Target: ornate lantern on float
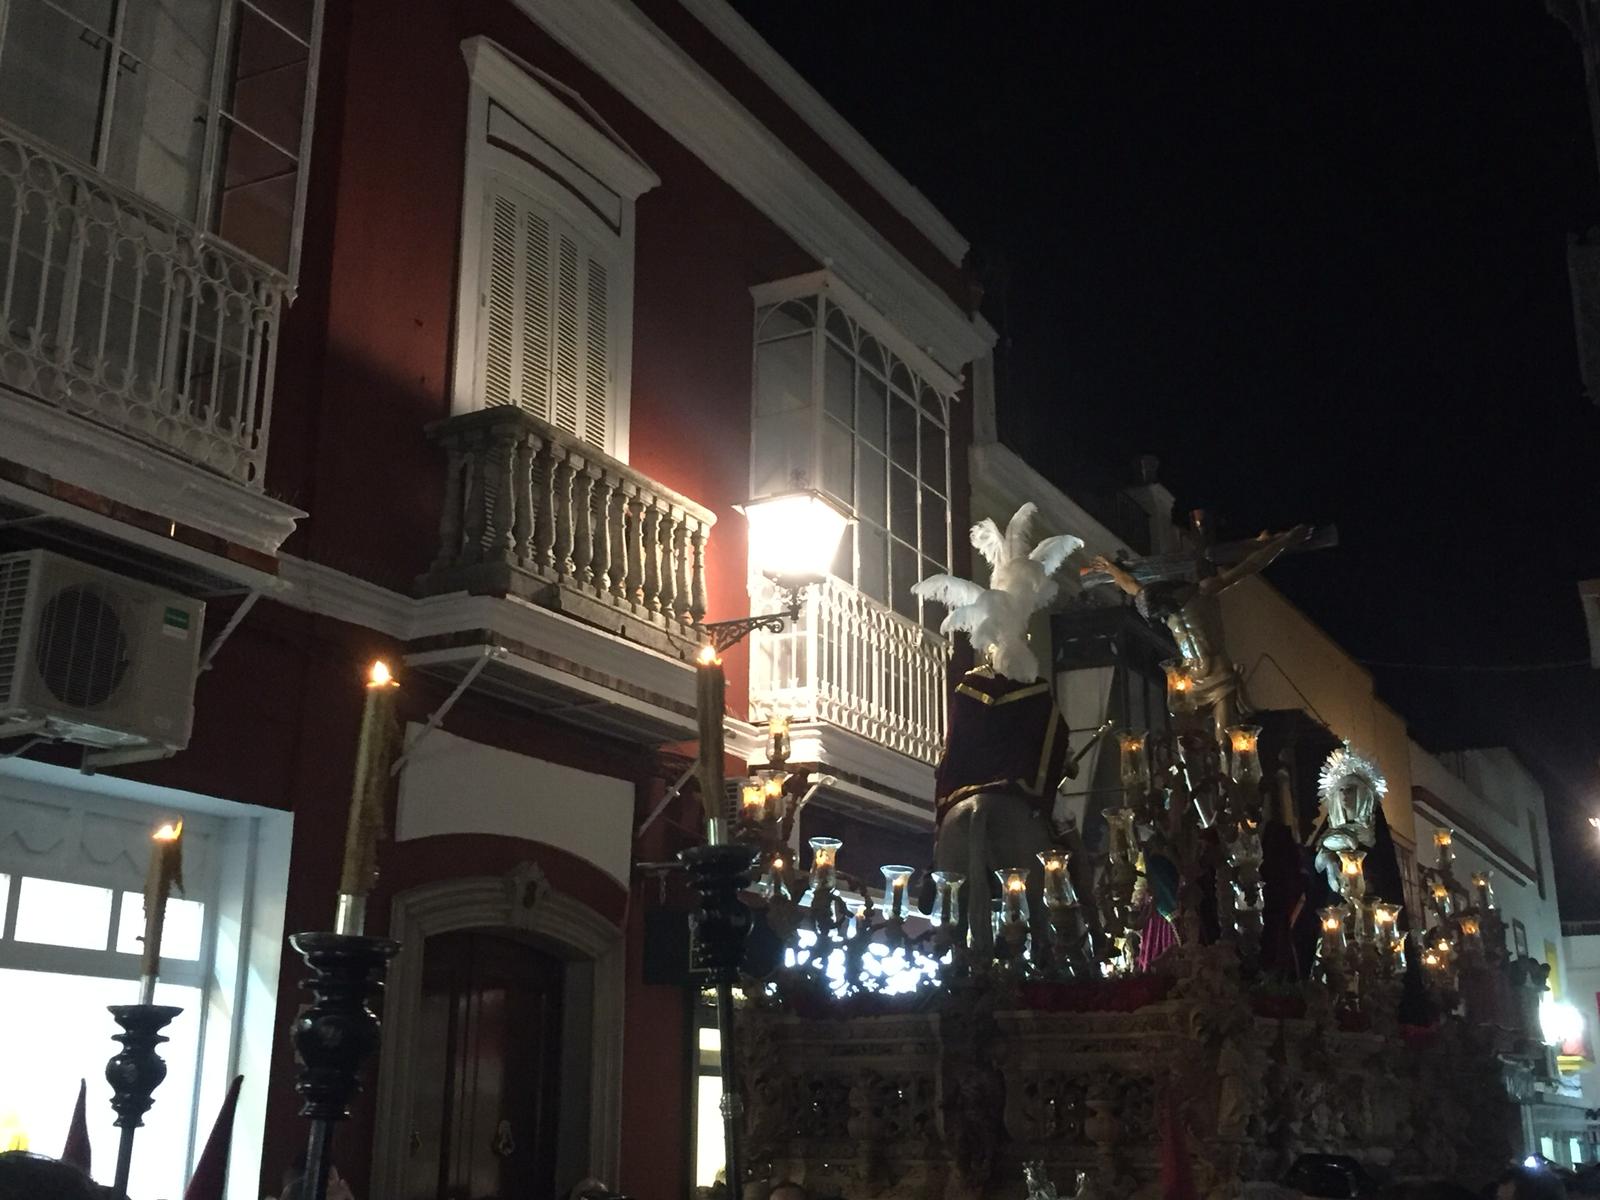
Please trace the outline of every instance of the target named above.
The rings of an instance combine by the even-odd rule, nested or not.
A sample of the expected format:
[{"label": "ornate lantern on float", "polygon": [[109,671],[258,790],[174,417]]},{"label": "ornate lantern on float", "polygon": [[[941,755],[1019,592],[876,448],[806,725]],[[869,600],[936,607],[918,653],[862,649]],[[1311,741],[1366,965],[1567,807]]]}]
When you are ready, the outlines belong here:
[{"label": "ornate lantern on float", "polygon": [[1259,786],[1262,776],[1258,745],[1261,727],[1253,725],[1233,725],[1226,730],[1231,756],[1230,774],[1234,782],[1247,789]]},{"label": "ornate lantern on float", "polygon": [[913,871],[912,867],[901,865],[885,865],[880,868],[884,881],[882,913],[886,921],[902,924],[908,914],[908,887]]},{"label": "ornate lantern on float", "polygon": [[965,880],[964,874],[956,871],[933,871],[931,877],[935,886],[933,910],[928,916],[932,924],[942,928],[960,928],[959,899],[960,890]]},{"label": "ornate lantern on float", "polygon": [[1364,873],[1364,859],[1367,851],[1357,848],[1338,850],[1340,891],[1341,896],[1355,908],[1365,898],[1366,884]]},{"label": "ornate lantern on float", "polygon": [[1020,959],[1025,951],[1029,922],[1027,891],[1028,867],[1011,867],[996,870],[995,874],[1000,886],[1000,896],[996,918],[996,942],[1005,947],[1009,958]]},{"label": "ornate lantern on float", "polygon": [[1166,677],[1168,710],[1175,715],[1193,714],[1198,708],[1195,691],[1195,681],[1190,673],[1188,662],[1182,659],[1164,660],[1160,665]]},{"label": "ornate lantern on float", "polygon": [[1150,773],[1148,757],[1146,753],[1146,733],[1141,730],[1121,730],[1117,734],[1120,756],[1120,781],[1129,804],[1144,797],[1150,787]]}]

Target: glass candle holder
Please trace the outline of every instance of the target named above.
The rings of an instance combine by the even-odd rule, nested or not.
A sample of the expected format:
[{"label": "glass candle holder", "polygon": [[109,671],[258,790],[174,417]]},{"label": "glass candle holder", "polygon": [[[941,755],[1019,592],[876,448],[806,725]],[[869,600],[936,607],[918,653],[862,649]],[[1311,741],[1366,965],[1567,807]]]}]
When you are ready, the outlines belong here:
[{"label": "glass candle holder", "polygon": [[1133,862],[1137,855],[1137,846],[1134,828],[1134,810],[1125,808],[1105,808],[1102,813],[1106,821],[1108,833],[1107,849],[1108,857],[1113,861]]},{"label": "glass candle holder", "polygon": [[1175,715],[1194,713],[1197,707],[1193,677],[1189,674],[1187,661],[1181,659],[1165,660],[1160,665],[1166,676],[1168,710]]},{"label": "glass candle holder", "polygon": [[1079,902],[1069,875],[1069,858],[1065,851],[1058,849],[1040,851],[1037,856],[1044,870],[1043,898],[1046,908],[1055,909],[1076,906]]},{"label": "glass candle holder", "polygon": [[1364,898],[1366,887],[1364,872],[1364,859],[1367,851],[1359,849],[1337,851],[1340,861],[1339,888],[1342,897],[1353,902],[1358,902]]},{"label": "glass candle holder", "polygon": [[1202,788],[1193,794],[1193,804],[1199,824],[1202,829],[1209,829],[1213,827],[1216,821],[1217,809],[1215,798],[1208,789]]},{"label": "glass candle holder", "polygon": [[1401,906],[1390,902],[1376,901],[1371,906],[1370,911],[1372,932],[1375,940],[1380,947],[1387,946],[1391,940],[1399,931],[1398,922]]},{"label": "glass candle holder", "polygon": [[1472,877],[1472,884],[1477,906],[1480,912],[1486,913],[1493,909],[1495,900],[1492,884],[1492,870],[1485,869],[1474,873]]},{"label": "glass candle holder", "polygon": [[1430,894],[1435,910],[1441,918],[1448,918],[1453,912],[1453,898],[1446,884],[1441,881],[1436,881],[1431,885]]},{"label": "glass candle holder", "polygon": [[1000,886],[1000,911],[999,918],[1002,926],[1026,926],[1028,920],[1027,879],[1029,870],[1025,867],[1012,867],[996,870],[995,874]]},{"label": "glass candle holder", "polygon": [[842,847],[842,841],[836,838],[820,836],[808,840],[813,853],[813,859],[811,873],[811,889],[818,894],[834,889],[836,855]]},{"label": "glass candle holder", "polygon": [[1437,855],[1437,866],[1442,871],[1448,872],[1455,862],[1455,854],[1453,848],[1453,831],[1449,829],[1436,829],[1433,838]]},{"label": "glass candle holder", "polygon": [[789,717],[775,714],[769,717],[768,726],[768,762],[776,768],[787,762],[790,752]]},{"label": "glass candle holder", "polygon": [[1141,796],[1149,790],[1150,774],[1148,758],[1146,754],[1146,732],[1141,730],[1121,730],[1117,735],[1120,754],[1120,780],[1125,792]]},{"label": "glass candle holder", "polygon": [[764,786],[758,781],[744,784],[741,788],[739,814],[740,823],[746,826],[758,826],[765,823],[767,815],[767,798]]},{"label": "glass candle holder", "polygon": [[1388,968],[1393,975],[1398,976],[1403,975],[1406,969],[1406,939],[1403,935],[1396,933],[1389,938],[1386,948],[1387,952],[1386,957]]},{"label": "glass candle holder", "polygon": [[1248,787],[1258,785],[1262,777],[1258,746],[1261,727],[1253,725],[1235,725],[1227,728],[1226,733],[1231,754],[1231,777],[1235,783]]},{"label": "glass candle holder", "polygon": [[1459,918],[1458,929],[1466,945],[1470,947],[1477,946],[1481,933],[1481,925],[1478,918],[1474,915],[1466,915]]},{"label": "glass candle holder", "polygon": [[1342,952],[1346,944],[1344,911],[1341,905],[1331,905],[1320,909],[1321,944],[1324,956],[1336,956]]},{"label": "glass candle holder", "polygon": [[964,873],[949,871],[934,871],[931,877],[935,885],[934,905],[930,918],[932,924],[943,927],[958,926],[960,921],[959,904],[960,889],[965,881]]},{"label": "glass candle holder", "polygon": [[908,887],[913,871],[912,867],[901,865],[885,865],[880,868],[884,881],[884,892],[882,904],[882,914],[889,921],[903,921],[908,914]]}]

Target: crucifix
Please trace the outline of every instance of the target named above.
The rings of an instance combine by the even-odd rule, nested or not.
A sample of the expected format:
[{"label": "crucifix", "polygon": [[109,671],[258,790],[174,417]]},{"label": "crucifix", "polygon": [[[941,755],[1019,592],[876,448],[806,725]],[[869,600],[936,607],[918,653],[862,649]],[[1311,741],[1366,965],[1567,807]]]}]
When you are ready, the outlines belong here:
[{"label": "crucifix", "polygon": [[1304,524],[1278,534],[1263,533],[1254,539],[1213,545],[1205,512],[1191,513],[1190,550],[1183,554],[1146,557],[1129,562],[1115,562],[1100,555],[1079,573],[1085,588],[1111,583],[1133,598],[1140,615],[1150,624],[1167,629],[1176,644],[1196,707],[1213,715],[1218,738],[1249,709],[1242,695],[1242,681],[1224,645],[1219,596],[1232,585],[1263,570],[1282,553],[1336,545],[1338,532],[1331,526],[1316,529]]}]

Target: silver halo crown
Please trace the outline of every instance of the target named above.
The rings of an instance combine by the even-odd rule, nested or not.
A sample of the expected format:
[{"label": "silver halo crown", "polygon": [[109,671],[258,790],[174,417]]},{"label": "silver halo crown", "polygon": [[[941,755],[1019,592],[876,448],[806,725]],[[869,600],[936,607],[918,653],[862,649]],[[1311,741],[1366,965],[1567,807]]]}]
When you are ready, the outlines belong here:
[{"label": "silver halo crown", "polygon": [[1353,776],[1363,779],[1379,799],[1387,793],[1387,783],[1376,762],[1370,757],[1358,750],[1346,739],[1343,746],[1332,751],[1323,764],[1318,779],[1318,792],[1324,802],[1329,802],[1341,789],[1346,779]]}]

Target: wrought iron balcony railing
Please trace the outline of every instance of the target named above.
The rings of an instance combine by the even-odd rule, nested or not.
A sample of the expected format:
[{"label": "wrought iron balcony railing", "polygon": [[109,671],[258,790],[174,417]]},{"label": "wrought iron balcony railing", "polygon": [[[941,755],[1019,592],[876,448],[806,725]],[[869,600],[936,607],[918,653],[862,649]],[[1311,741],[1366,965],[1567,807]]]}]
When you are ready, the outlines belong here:
[{"label": "wrought iron balcony railing", "polygon": [[430,436],[448,452],[447,485],[441,520],[439,554],[419,585],[428,594],[462,591],[520,596],[682,656],[699,644],[689,628],[704,617],[706,608],[705,549],[715,514],[519,408],[499,406],[447,419],[430,428]]},{"label": "wrought iron balcony railing", "polygon": [[0,122],[0,382],[45,402],[99,422],[258,490],[263,483],[278,322],[290,284],[286,277],[108,181],[42,148],[9,126]]},{"label": "wrought iron balcony railing", "polygon": [[[898,615],[848,584],[831,578],[808,592],[802,617],[783,633],[758,632],[752,636],[751,716],[759,719],[779,712],[799,721],[815,719],[840,727],[894,751],[932,765],[942,750],[947,714],[947,673],[951,650],[947,640]],[[769,611],[777,596],[761,596],[759,586],[752,600],[753,611]]]}]

